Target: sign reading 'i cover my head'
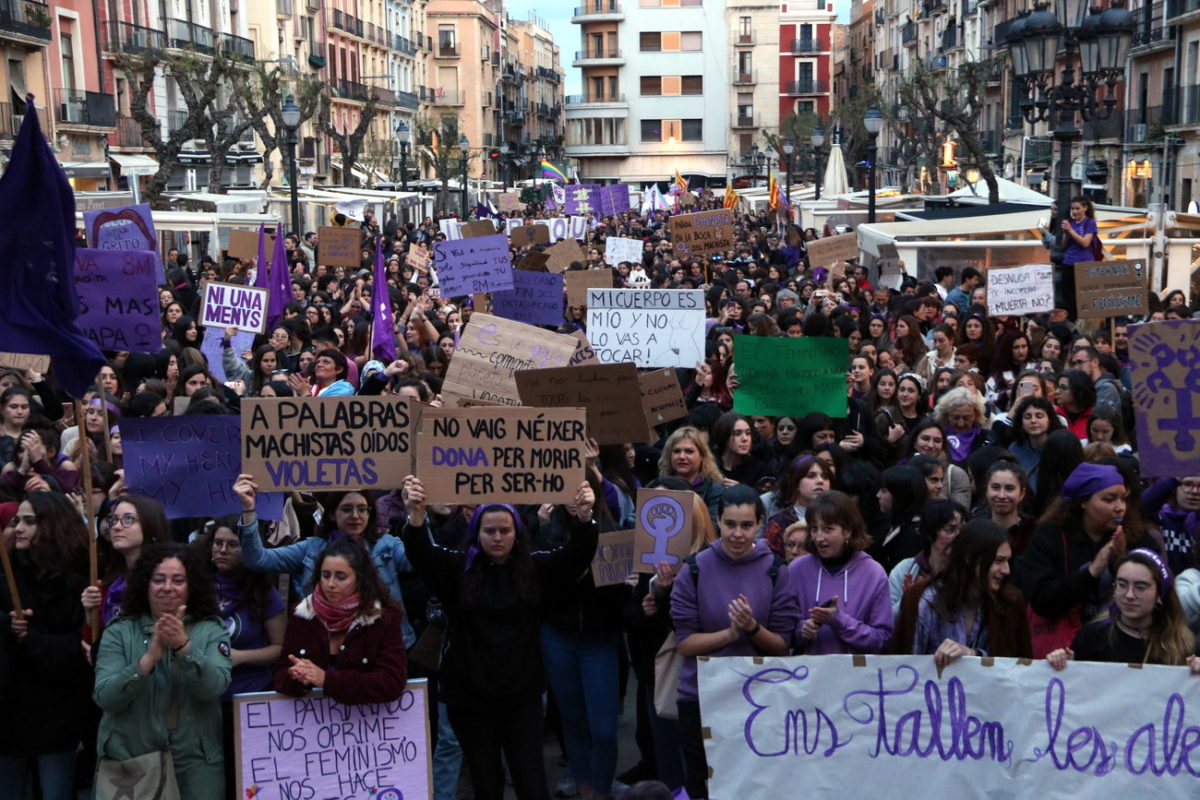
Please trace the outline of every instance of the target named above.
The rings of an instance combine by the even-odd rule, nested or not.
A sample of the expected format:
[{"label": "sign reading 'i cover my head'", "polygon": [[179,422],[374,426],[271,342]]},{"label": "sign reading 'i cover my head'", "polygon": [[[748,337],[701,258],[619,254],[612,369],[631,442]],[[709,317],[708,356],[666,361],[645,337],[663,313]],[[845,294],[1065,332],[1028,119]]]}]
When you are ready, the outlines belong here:
[{"label": "sign reading 'i cover my head'", "polygon": [[673,367],[692,368],[704,358],[705,313],[703,292],[699,290],[681,290],[589,289],[587,294],[588,338],[599,361],[606,363],[633,362],[640,368]]}]

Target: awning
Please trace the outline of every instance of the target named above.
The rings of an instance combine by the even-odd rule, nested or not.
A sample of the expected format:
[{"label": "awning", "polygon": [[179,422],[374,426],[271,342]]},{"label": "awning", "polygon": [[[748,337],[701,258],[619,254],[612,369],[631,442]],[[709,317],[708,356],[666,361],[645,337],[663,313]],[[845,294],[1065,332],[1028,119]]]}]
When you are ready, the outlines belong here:
[{"label": "awning", "polygon": [[220,194],[200,192],[165,193],[173,204],[194,211],[247,214],[257,214],[263,210],[266,199],[266,192],[257,191],[237,194]]},{"label": "awning", "polygon": [[144,155],[132,154],[110,153],[109,160],[115,163],[120,169],[122,177],[129,177],[144,176],[156,174],[159,168],[159,164],[154,158]]},{"label": "awning", "polygon": [[111,170],[107,162],[69,162],[60,164],[68,178],[108,178],[111,174]]}]

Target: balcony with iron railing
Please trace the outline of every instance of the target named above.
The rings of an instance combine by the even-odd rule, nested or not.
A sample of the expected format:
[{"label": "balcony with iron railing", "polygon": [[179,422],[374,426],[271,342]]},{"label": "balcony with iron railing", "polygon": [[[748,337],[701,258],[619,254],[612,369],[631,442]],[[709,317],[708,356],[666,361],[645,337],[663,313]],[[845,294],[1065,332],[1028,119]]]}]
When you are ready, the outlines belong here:
[{"label": "balcony with iron railing", "polygon": [[109,128],[116,127],[116,109],[114,95],[80,90],[54,89],[55,101],[54,105],[56,121],[61,124]]},{"label": "balcony with iron railing", "polygon": [[786,52],[795,53],[811,53],[822,52],[828,49],[828,42],[818,37],[812,38],[794,38],[790,42]]},{"label": "balcony with iron railing", "polygon": [[147,51],[163,50],[166,46],[166,37],[164,31],[110,19],[104,29],[103,48],[109,52],[122,52],[134,54]]},{"label": "balcony with iron railing", "polygon": [[177,49],[194,49],[199,52],[212,54],[214,50],[214,35],[211,29],[189,21],[169,18],[166,22],[166,36],[168,48]]},{"label": "balcony with iron railing", "polygon": [[1004,46],[1007,41],[1009,29],[1016,20],[1014,19],[1009,19],[996,24],[993,30],[992,44],[994,48],[999,48]]},{"label": "balcony with iron railing", "polygon": [[363,21],[360,19],[338,9],[334,9],[332,15],[331,26],[336,29],[363,39]]},{"label": "balcony with iron railing", "polygon": [[1173,25],[1183,25],[1195,20],[1200,14],[1200,0],[1167,0],[1167,23]]},{"label": "balcony with iron railing", "polygon": [[460,90],[446,90],[438,88],[433,94],[431,101],[438,106],[463,106],[465,102],[465,93]]},{"label": "balcony with iron railing", "polygon": [[50,41],[52,20],[48,4],[34,0],[0,0],[0,36],[6,35],[19,37],[22,41],[38,40],[38,44]]},{"label": "balcony with iron railing", "polygon": [[237,59],[248,62],[253,62],[255,59],[255,45],[253,40],[227,33],[222,33],[220,36],[222,47],[226,53]]},{"label": "balcony with iron railing", "polygon": [[1106,139],[1119,140],[1123,139],[1125,128],[1125,114],[1123,108],[1114,108],[1109,116],[1105,119],[1090,119],[1084,122],[1082,129],[1082,137],[1084,141],[1097,141]]},{"label": "balcony with iron railing", "polygon": [[413,41],[406,37],[396,34],[392,34],[392,48],[405,55],[415,55],[417,50],[417,46]]},{"label": "balcony with iron railing", "polygon": [[623,104],[627,102],[625,94],[617,93],[592,92],[579,95],[570,95],[565,98],[565,102],[569,106],[595,104]]},{"label": "balcony with iron railing", "polygon": [[1159,49],[1160,46],[1167,46],[1171,45],[1170,27],[1165,25],[1165,4],[1162,0],[1146,5],[1133,11],[1136,26],[1130,46],[1131,53],[1140,54]]},{"label": "balcony with iron railing", "polygon": [[957,47],[960,43],[958,35],[958,31],[956,27],[949,27],[942,32],[939,51],[943,53],[947,52]]},{"label": "balcony with iron railing", "polygon": [[808,79],[797,80],[789,81],[783,84],[784,94],[791,95],[820,94],[828,93],[828,82],[824,80]]},{"label": "balcony with iron railing", "polygon": [[739,113],[733,120],[731,127],[733,129],[756,129],[761,127],[761,114],[752,113],[748,114],[743,114]]},{"label": "balcony with iron railing", "polygon": [[412,109],[416,109],[419,104],[418,95],[412,92],[404,91],[396,91],[396,105],[401,108]]},{"label": "balcony with iron railing", "polygon": [[572,18],[572,23],[577,23],[601,21],[620,21],[625,17],[620,3],[615,0],[588,0],[584,5],[575,7]]},{"label": "balcony with iron railing", "polygon": [[915,45],[917,41],[917,27],[915,22],[909,21],[904,24],[901,28],[901,38],[902,44],[906,46],[911,45]]},{"label": "balcony with iron railing", "polygon": [[1162,105],[1125,109],[1125,142],[1138,143],[1161,137],[1165,127],[1179,122],[1178,107],[1180,95],[1174,91],[1167,94]]},{"label": "balcony with iron railing", "polygon": [[1174,104],[1175,118],[1172,122],[1163,124],[1185,125],[1192,126],[1200,123],[1200,84],[1193,84],[1178,87]]},{"label": "balcony with iron railing", "polygon": [[338,96],[343,99],[347,99],[364,102],[369,98],[370,87],[360,82],[347,79],[338,79],[336,86]]},{"label": "balcony with iron railing", "polygon": [[756,36],[754,31],[750,31],[748,32],[741,32],[733,35],[732,37],[734,45],[741,46],[756,45]]},{"label": "balcony with iron railing", "polygon": [[129,117],[120,117],[117,122],[117,129],[115,139],[116,146],[124,148],[138,148],[144,146],[141,127],[137,121]]},{"label": "balcony with iron railing", "polygon": [[459,50],[456,41],[445,41],[439,40],[436,48],[434,54],[436,58],[457,58],[459,55]]},{"label": "balcony with iron railing", "polygon": [[732,75],[732,84],[736,86],[747,86],[757,84],[757,73],[754,69],[749,72],[745,72],[735,71]]}]

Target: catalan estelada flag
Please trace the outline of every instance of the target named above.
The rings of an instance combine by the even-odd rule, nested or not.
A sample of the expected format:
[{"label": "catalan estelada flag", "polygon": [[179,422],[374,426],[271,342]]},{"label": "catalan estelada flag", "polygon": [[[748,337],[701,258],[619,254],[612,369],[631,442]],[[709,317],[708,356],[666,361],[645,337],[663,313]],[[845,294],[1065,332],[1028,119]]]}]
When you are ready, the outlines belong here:
[{"label": "catalan estelada flag", "polygon": [[541,171],[541,178],[546,179],[557,180],[567,184],[567,177],[561,170],[546,159],[542,159],[540,163]]},{"label": "catalan estelada flag", "polygon": [[674,182],[681,192],[688,192],[688,182],[679,172],[676,168]]},{"label": "catalan estelada flag", "polygon": [[778,207],[780,199],[780,195],[776,175],[774,172],[769,173],[768,187],[769,209],[773,211]]},{"label": "catalan estelada flag", "polygon": [[735,189],[731,186],[726,189],[723,207],[726,209],[735,209],[739,201],[739,196]]}]

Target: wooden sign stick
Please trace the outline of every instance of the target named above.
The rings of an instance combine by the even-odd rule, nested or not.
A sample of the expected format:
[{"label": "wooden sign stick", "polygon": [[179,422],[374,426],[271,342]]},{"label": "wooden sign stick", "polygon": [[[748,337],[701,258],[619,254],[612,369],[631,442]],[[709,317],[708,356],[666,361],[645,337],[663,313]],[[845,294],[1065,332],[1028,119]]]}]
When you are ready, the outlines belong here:
[{"label": "wooden sign stick", "polygon": [[17,585],[11,563],[8,547],[6,543],[0,543],[0,555],[9,593],[13,604],[13,614],[16,619],[20,620],[24,619],[24,610],[20,599]]}]

